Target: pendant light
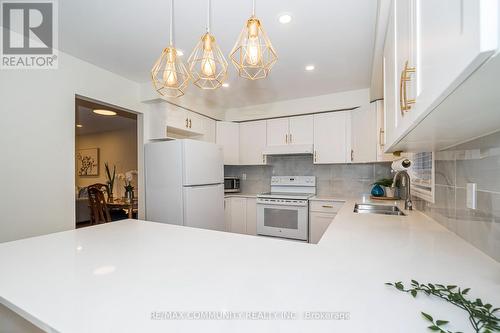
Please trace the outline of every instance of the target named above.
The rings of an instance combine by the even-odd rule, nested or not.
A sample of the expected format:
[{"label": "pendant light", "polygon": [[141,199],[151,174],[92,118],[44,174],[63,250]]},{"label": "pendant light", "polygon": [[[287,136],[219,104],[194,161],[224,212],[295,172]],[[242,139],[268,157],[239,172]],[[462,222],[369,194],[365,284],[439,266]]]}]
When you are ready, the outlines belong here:
[{"label": "pendant light", "polygon": [[165,48],[151,70],[152,81],[156,91],[163,96],[176,98],[182,96],[184,94],[189,82],[190,76],[184,64],[179,56],[177,49],[174,47],[173,38],[174,0],[171,0],[170,23],[170,41],[169,46]]},{"label": "pendant light", "polygon": [[215,37],[210,33],[211,0],[207,0],[207,20],[206,33],[202,35],[200,39],[189,57],[188,62],[189,71],[195,85],[202,89],[216,89],[220,87],[227,77],[227,70],[228,64],[224,56],[216,42]]},{"label": "pendant light", "polygon": [[232,62],[237,69],[240,76],[247,79],[254,80],[265,78],[269,75],[270,70],[277,60],[277,54],[264,30],[260,21],[255,15],[255,0],[253,0],[253,8],[252,15],[247,21],[237,41],[230,54],[230,58]]}]

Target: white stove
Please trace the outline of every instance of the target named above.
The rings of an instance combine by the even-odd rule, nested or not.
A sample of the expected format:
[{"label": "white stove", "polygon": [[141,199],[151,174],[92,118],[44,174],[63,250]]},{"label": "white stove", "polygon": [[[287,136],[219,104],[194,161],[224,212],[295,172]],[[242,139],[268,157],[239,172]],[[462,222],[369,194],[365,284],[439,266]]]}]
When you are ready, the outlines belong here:
[{"label": "white stove", "polygon": [[261,235],[287,238],[300,240],[304,241],[308,241],[308,214],[309,198],[315,195],[316,191],[316,180],[314,176],[273,176],[271,180],[271,192],[257,195],[257,233]]}]

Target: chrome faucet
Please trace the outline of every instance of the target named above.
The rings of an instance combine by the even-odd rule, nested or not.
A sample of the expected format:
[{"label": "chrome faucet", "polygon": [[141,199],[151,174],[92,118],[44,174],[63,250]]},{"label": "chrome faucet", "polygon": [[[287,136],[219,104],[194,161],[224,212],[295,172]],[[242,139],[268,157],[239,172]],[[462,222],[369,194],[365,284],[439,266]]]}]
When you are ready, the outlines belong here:
[{"label": "chrome faucet", "polygon": [[412,210],[413,205],[411,200],[410,185],[410,177],[408,173],[407,172],[403,170],[404,171],[398,171],[395,173],[391,187],[394,188],[396,187],[396,183],[398,179],[402,176],[402,181],[401,186],[405,186],[406,190],[405,201],[405,205],[404,209],[407,210]]}]

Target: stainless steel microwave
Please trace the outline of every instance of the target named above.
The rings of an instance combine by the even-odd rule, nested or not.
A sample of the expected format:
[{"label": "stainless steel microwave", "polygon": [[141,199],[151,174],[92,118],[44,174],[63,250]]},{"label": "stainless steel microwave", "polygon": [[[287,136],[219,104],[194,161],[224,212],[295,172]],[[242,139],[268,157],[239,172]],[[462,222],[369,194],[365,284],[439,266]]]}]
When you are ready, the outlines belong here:
[{"label": "stainless steel microwave", "polygon": [[240,192],[240,179],[237,177],[224,177],[224,191],[225,193],[229,193]]}]

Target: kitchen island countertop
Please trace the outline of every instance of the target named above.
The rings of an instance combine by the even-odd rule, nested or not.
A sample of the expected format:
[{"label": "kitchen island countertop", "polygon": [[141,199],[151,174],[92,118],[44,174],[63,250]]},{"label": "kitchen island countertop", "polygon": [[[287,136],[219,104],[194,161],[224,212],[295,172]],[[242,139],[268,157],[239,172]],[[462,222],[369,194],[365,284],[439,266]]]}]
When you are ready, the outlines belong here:
[{"label": "kitchen island countertop", "polygon": [[[389,281],[418,281],[457,285],[471,288],[470,295],[500,306],[500,264],[481,252],[421,213],[414,211],[405,216],[390,216],[353,213],[354,200],[347,200],[317,245],[270,238],[243,235],[133,220],[127,220],[0,244],[0,303],[47,331],[72,333],[89,332],[375,332],[426,332],[428,323],[421,318],[421,310],[451,322],[449,330],[470,331],[466,313],[440,300],[420,295],[415,299],[383,284]],[[204,311],[224,312],[246,317],[232,320],[195,320]],[[294,317],[286,320],[261,320],[271,313]]]}]

